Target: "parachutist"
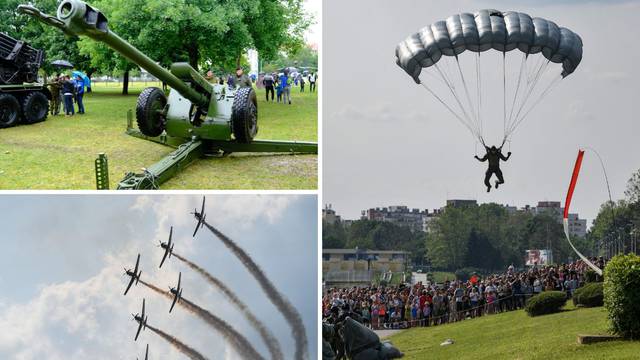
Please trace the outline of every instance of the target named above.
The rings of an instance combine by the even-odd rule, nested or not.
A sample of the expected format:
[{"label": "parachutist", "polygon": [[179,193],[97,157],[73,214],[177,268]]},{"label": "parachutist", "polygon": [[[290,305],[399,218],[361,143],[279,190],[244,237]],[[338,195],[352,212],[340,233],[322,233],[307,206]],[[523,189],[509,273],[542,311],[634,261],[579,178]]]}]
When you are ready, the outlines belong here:
[{"label": "parachutist", "polygon": [[487,192],[490,192],[491,188],[490,179],[493,174],[495,174],[497,178],[495,182],[495,188],[498,189],[499,185],[504,183],[503,175],[499,165],[500,160],[507,161],[511,155],[509,151],[506,157],[501,153],[501,147],[496,149],[496,146],[489,147],[485,145],[486,154],[481,158],[476,155],[474,156],[478,161],[483,162],[488,161],[488,168],[485,174],[484,184],[487,186]]}]

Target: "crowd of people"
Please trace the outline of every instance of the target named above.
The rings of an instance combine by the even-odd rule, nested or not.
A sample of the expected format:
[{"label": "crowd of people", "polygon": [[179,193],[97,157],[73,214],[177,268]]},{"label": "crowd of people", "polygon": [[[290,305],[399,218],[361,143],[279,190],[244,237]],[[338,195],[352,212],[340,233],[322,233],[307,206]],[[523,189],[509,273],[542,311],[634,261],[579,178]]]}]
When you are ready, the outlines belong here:
[{"label": "crowd of people", "polygon": [[[262,74],[258,77],[254,75],[249,76],[245,75],[242,67],[237,67],[235,76],[230,73],[226,78],[226,84],[233,88],[250,87],[254,83],[259,87],[265,88],[265,100],[285,104],[291,104],[291,89],[298,85],[301,93],[305,91],[305,86],[308,82],[310,92],[315,92],[318,75],[313,72],[306,73],[292,72],[287,68],[280,72]],[[218,82],[221,86],[225,84],[225,77],[216,78],[211,69],[205,77],[210,81]]]},{"label": "crowd of people", "polygon": [[48,83],[49,88],[52,95],[50,110],[51,115],[59,115],[61,110],[61,104],[64,112],[65,116],[72,116],[76,113],[74,103],[78,106],[77,114],[85,114],[85,109],[83,99],[86,87],[90,91],[82,76],[76,75],[72,77],[67,74],[57,74],[52,81]]},{"label": "crowd of people", "polygon": [[[260,81],[266,92],[266,101],[274,101],[274,97],[277,93],[277,102],[291,104],[291,90],[292,86],[300,85],[300,92],[304,92],[306,83],[308,80],[310,92],[315,92],[317,77],[317,73],[290,73],[286,68],[283,72],[277,73],[265,74],[258,79],[254,76],[250,77],[245,74],[243,67],[237,67],[235,75],[229,74],[226,78],[226,84],[232,88],[252,87],[255,82]],[[86,87],[88,92],[91,88],[85,82],[82,76],[78,75],[71,76],[66,74],[58,74],[48,83],[52,96],[50,109],[51,115],[59,115],[62,110],[66,116],[72,116],[76,114],[85,114],[85,109],[83,99]],[[210,69],[205,76],[207,80],[224,85],[225,81],[224,77],[216,78]],[[75,108],[76,104],[78,109],[76,113]]]},{"label": "crowd of people", "polygon": [[[417,326],[431,326],[473,318],[523,308],[530,297],[545,291],[564,291],[570,299],[575,291],[585,283],[588,267],[582,260],[555,266],[535,266],[519,271],[511,264],[505,272],[483,276],[474,273],[467,281],[454,280],[441,283],[421,282],[411,285],[368,287],[334,288],[328,289],[323,296],[323,316],[329,323],[348,314],[358,317],[362,323],[374,329],[393,328],[405,328]],[[599,268],[604,268],[604,259],[595,257],[593,261]]]},{"label": "crowd of people", "polygon": [[291,104],[291,88],[298,85],[301,93],[305,91],[305,85],[308,80],[309,86],[309,91],[314,93],[316,88],[317,74],[312,72],[307,74],[299,73],[291,73],[286,69],[279,73],[268,73],[261,77],[261,84],[265,89],[266,101],[274,101],[274,96],[277,103]]}]

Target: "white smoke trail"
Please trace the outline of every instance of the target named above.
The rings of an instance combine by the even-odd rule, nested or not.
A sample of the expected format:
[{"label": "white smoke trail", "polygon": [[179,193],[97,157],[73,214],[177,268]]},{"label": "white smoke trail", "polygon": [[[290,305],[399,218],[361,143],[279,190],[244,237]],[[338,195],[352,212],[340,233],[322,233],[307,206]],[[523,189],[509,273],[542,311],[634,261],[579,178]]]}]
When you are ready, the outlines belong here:
[{"label": "white smoke trail", "polygon": [[146,327],[160,336],[170,343],[173,346],[181,352],[191,359],[198,360],[208,360],[203,356],[199,352],[178,340],[177,338],[147,324]]},{"label": "white smoke trail", "polygon": [[181,256],[173,251],[172,255],[179,259],[202,276],[213,286],[219,289],[228,299],[228,300],[240,310],[251,324],[257,329],[271,353],[273,360],[282,360],[284,359],[282,351],[277,340],[266,326],[251,312],[246,304],[240,300],[234,292],[221,281],[196,264]]},{"label": "white smoke trail", "polygon": [[[220,318],[214,315],[183,297],[176,304],[197,316],[219,332],[225,339],[225,340],[235,348],[236,352],[246,359],[254,360],[265,360],[244,336],[239,333],[230,325]],[[173,300],[174,295],[167,291],[161,289],[152,284],[140,280],[138,281],[157,293],[164,296],[169,300]]]},{"label": "white smoke trail", "polygon": [[[226,247],[233,252],[255,278],[269,298],[287,320],[291,328],[292,336],[296,342],[295,357],[296,360],[302,360],[307,359],[308,353],[308,346],[305,328],[299,313],[288,300],[281,295],[259,266],[253,260],[249,255],[232,240],[215,228],[203,220],[204,225],[221,240]],[[195,213],[197,220],[201,214]]]}]

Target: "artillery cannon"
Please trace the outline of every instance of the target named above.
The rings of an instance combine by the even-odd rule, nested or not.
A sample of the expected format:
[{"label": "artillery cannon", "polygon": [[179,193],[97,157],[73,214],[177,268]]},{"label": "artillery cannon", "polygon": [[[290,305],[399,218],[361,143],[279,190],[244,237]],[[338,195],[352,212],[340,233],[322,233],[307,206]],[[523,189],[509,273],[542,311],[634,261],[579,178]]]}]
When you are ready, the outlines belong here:
[{"label": "artillery cannon", "polygon": [[139,130],[134,130],[130,119],[127,128],[127,134],[178,148],[159,162],[147,168],[141,173],[128,173],[118,185],[118,189],[142,189],[155,188],[196,159],[204,155],[224,155],[234,152],[262,152],[317,153],[317,143],[288,141],[254,140],[258,130],[258,109],[255,91],[250,87],[235,89],[225,85],[210,83],[186,62],[173,63],[168,71],[109,29],[107,17],[97,9],[80,0],[64,0],[59,5],[56,16],[46,15],[31,5],[19,5],[18,11],[56,28],[71,36],[85,36],[105,44],[171,87],[168,98],[160,88],[152,87],[144,89],[137,99],[135,114]]},{"label": "artillery cannon", "polygon": [[42,50],[31,47],[28,43],[15,39],[5,33],[0,33],[0,128],[9,127],[15,125],[21,121],[28,124],[39,122],[46,120],[51,93],[43,84],[37,83],[38,71],[44,60],[44,54]]}]

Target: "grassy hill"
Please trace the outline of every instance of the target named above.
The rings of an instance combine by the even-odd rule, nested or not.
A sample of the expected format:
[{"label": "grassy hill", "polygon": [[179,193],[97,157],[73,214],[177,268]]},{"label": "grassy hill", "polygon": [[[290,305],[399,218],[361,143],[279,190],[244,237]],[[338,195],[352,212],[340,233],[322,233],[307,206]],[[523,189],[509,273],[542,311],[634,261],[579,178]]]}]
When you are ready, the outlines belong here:
[{"label": "grassy hill", "polygon": [[[134,83],[130,85],[130,95],[122,97],[120,83],[106,84],[94,84],[94,92],[86,95],[84,99],[86,114],[71,117],[51,116],[44,123],[0,129],[0,189],[95,189],[94,160],[99,152],[105,152],[109,160],[110,184],[112,190],[127,171],[137,171],[158,161],[170,152],[171,148],[125,135],[127,110],[135,108],[137,96],[144,87],[145,83]],[[223,159],[206,159],[198,161],[163,185],[162,189],[315,189],[317,185],[317,155],[234,154]],[[300,94],[297,88],[292,90],[292,106],[265,102],[263,89],[257,91],[259,112],[259,139],[269,139],[317,141],[317,94]],[[150,82],[147,86],[159,86]]]},{"label": "grassy hill", "polygon": [[[605,334],[607,329],[605,308],[575,309],[572,305],[568,305],[565,311],[557,314],[529,318],[523,310],[479,318],[458,323],[426,328],[416,328],[399,333],[389,338],[394,344],[406,354],[405,359],[524,359],[640,359],[640,342],[617,341],[590,345],[579,345],[576,341],[577,334]],[[455,341],[454,345],[442,346],[438,345],[449,337]]]}]

